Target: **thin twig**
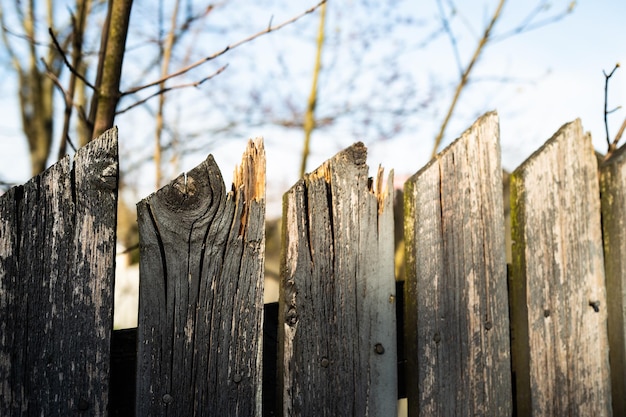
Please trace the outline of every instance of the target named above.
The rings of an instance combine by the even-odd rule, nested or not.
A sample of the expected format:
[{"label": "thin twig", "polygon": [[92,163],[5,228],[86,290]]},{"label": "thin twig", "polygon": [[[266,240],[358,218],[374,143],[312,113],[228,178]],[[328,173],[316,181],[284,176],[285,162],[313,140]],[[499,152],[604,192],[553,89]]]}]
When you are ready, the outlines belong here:
[{"label": "thin twig", "polygon": [[441,0],[437,0],[442,25],[444,30],[447,34],[451,44],[457,65],[459,76],[462,76],[463,72],[463,68],[458,47],[457,39],[452,30],[449,19],[444,10]]},{"label": "thin twig", "polygon": [[71,101],[61,82],[53,71],[43,57],[41,57],[40,60],[44,66],[46,70],[46,74],[53,82],[61,92],[66,106],[71,105]]},{"label": "thin twig", "polygon": [[7,33],[11,34],[6,27],[4,21],[4,14],[2,9],[0,6],[0,24],[2,28],[0,32],[1,37],[4,44],[7,52],[11,60],[13,65],[18,72],[22,72],[22,67],[16,53],[13,49],[10,43],[8,38]]},{"label": "thin twig", "polygon": [[127,112],[133,108],[143,104],[149,100],[155,97],[166,93],[173,90],[191,87],[198,87],[205,82],[213,78],[223,72],[228,66],[228,63],[218,69],[216,72],[198,81],[190,83],[182,84],[174,86],[163,88],[148,96],[130,105],[123,109],[116,112],[116,116],[117,115]]},{"label": "thin twig", "polygon": [[68,60],[63,49],[58,42],[51,27],[49,29],[49,33],[57,50],[61,56],[65,64],[72,73],[73,74],[94,91],[97,91],[95,86],[92,84],[74,68]]},{"label": "thin twig", "polygon": [[301,163],[299,174],[300,178],[304,177],[306,170],[307,163],[310,151],[310,142],[312,134],[316,126],[315,113],[319,97],[318,84],[322,63],[322,52],[324,47],[326,14],[326,4],[320,9],[320,19],[317,39],[316,44],[316,52],[312,83],[310,93],[307,103],[307,108],[304,117],[304,140]]},{"label": "thin twig", "polygon": [[[46,70],[46,74],[52,81],[62,94],[66,108],[66,109],[71,108],[74,106],[72,97],[66,92],[60,81],[43,58],[40,59],[44,66]],[[70,134],[65,133],[65,139],[75,153],[77,151],[77,147],[73,143],[69,135]],[[61,159],[65,152],[59,154],[58,159]]]},{"label": "thin twig", "polygon": [[50,44],[44,42],[38,41],[26,35],[18,33],[10,29],[5,25],[3,23],[2,27],[2,31],[7,33],[7,34],[19,39],[24,40],[37,46],[50,47]]},{"label": "thin twig", "polygon": [[626,129],[626,118],[625,118],[612,144],[613,148],[616,149],[619,142],[623,134]]},{"label": "thin twig", "polygon": [[620,65],[617,63],[611,72],[608,75],[603,69],[603,73],[605,77],[605,86],[604,109],[604,119],[606,138],[607,144],[609,148],[609,153],[611,150],[611,142],[609,134],[608,119],[608,113],[609,115],[608,106],[608,90],[609,80]]},{"label": "thin twig", "polygon": [[567,9],[555,15],[533,22],[533,19],[538,16],[545,6],[546,2],[545,1],[538,4],[536,8],[534,8],[518,26],[511,30],[502,34],[493,37],[492,42],[499,42],[513,36],[535,30],[561,20],[573,12],[576,6],[576,1],[571,1],[567,8]]},{"label": "thin twig", "polygon": [[492,29],[499,18],[503,7],[506,0],[500,0],[498,5],[488,25],[485,29],[483,35],[478,44],[471,60],[462,75],[456,89],[455,94],[449,107],[446,115],[440,127],[440,130],[435,139],[432,153],[432,157],[435,157],[444,135],[445,131],[453,113],[461,93],[465,87],[469,79],[470,74],[474,66],[480,57],[485,46],[489,42]]},{"label": "thin twig", "polygon": [[121,93],[122,96],[136,93],[140,91],[160,84],[167,80],[184,74],[195,68],[220,56],[233,49],[250,42],[261,36],[280,29],[288,25],[297,21],[303,17],[313,12],[328,0],[323,0],[316,5],[308,9],[299,15],[296,16],[275,26],[269,27],[248,37],[227,46],[222,50],[204,58],[177,71],[159,79],[144,85],[132,88]]},{"label": "thin twig", "polygon": [[[70,74],[67,92],[68,100],[72,105],[66,105],[64,113],[64,118],[61,139],[59,144],[58,161],[66,154],[66,147],[68,142],[75,152],[76,148],[71,141],[69,134],[71,120],[72,118],[73,104],[76,88],[78,70],[80,69],[82,60],[83,37],[85,29],[87,17],[87,10],[90,6],[90,0],[84,0],[79,5],[77,2],[78,10],[78,19],[70,12],[72,23],[72,48],[71,57],[72,59],[71,68],[76,69]],[[52,33],[51,29],[48,30]]]}]

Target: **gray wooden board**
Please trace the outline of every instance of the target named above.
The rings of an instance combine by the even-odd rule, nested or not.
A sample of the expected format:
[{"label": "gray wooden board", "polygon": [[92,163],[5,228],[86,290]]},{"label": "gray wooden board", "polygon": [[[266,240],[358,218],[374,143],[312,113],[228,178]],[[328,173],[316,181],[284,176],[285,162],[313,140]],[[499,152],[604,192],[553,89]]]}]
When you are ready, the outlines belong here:
[{"label": "gray wooden board", "polygon": [[504,416],[512,414],[512,403],[506,262],[504,243],[504,228],[498,118],[495,113],[487,113],[458,139],[405,183],[405,233],[407,280],[405,284],[405,352],[408,362],[407,392],[411,416]]},{"label": "gray wooden board", "polygon": [[0,198],[0,416],[66,416],[80,414],[106,416],[108,408],[108,386],[110,343],[112,321],[118,165],[117,131],[112,129],[79,150],[72,161],[68,156],[23,185],[10,190]]},{"label": "gray wooden board", "polygon": [[513,334],[513,357],[516,380],[518,415],[549,416],[562,415],[611,416],[611,395],[607,331],[607,307],[605,290],[597,163],[589,134],[584,133],[578,120],[564,126],[541,148],[513,172],[511,179],[512,235],[513,270],[511,285],[511,303]]},{"label": "gray wooden board", "polygon": [[[247,182],[227,194],[221,174],[213,158],[209,156],[202,164],[138,203],[138,218],[140,235],[140,299],[138,329],[138,358],[136,416],[261,416],[261,349],[263,318],[264,209],[265,159],[254,156],[248,159],[263,172],[251,180],[262,182],[262,195],[250,195]],[[262,151],[262,145],[256,143],[253,147]]]},{"label": "gray wooden board", "polygon": [[609,348],[611,371],[612,405],[614,416],[626,416],[626,265],[625,261],[626,247],[626,148],[623,147],[601,166],[600,177],[601,203],[605,269],[606,277]]},{"label": "gray wooden board", "polygon": [[397,386],[395,317],[395,286],[393,256],[393,240],[394,236],[392,175],[385,183],[381,170],[373,184],[367,176],[366,150],[362,143],[357,143],[334,157],[293,186],[284,196],[283,243],[279,308],[279,377],[281,381],[282,408],[284,416],[391,416],[396,414]]}]

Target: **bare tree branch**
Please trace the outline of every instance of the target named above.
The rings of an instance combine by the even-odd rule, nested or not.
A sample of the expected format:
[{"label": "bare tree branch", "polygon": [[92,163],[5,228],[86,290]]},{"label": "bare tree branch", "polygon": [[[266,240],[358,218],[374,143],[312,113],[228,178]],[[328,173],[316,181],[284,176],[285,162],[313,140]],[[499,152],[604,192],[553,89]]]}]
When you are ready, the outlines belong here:
[{"label": "bare tree branch", "polygon": [[[158,104],[156,118],[155,141],[154,157],[155,167],[155,190],[161,187],[162,170],[161,163],[161,144],[163,128],[163,116],[165,104],[165,95],[160,93]],[[175,0],[171,20],[170,29],[164,46],[160,47],[161,76],[164,77],[169,73],[169,69],[172,52],[176,39],[176,30],[178,15],[180,4],[180,0]],[[160,91],[165,90],[166,80],[159,84]],[[162,7],[162,1],[159,6]]]},{"label": "bare tree branch", "polygon": [[616,149],[619,142],[626,128],[626,118],[625,118],[617,134],[616,135],[612,144],[615,149]]},{"label": "bare tree branch", "polygon": [[11,60],[12,64],[16,71],[22,72],[22,68],[19,60],[16,54],[9,41],[7,34],[11,33],[7,28],[4,22],[5,19],[2,6],[0,9],[0,24],[2,28],[1,32],[2,38],[4,44],[8,54]]},{"label": "bare tree branch", "polygon": [[479,59],[484,49],[485,45],[489,42],[492,31],[501,14],[501,12],[506,0],[500,0],[498,5],[489,23],[485,29],[482,37],[479,42],[469,63],[463,72],[463,73],[455,91],[453,98],[443,122],[440,127],[439,132],[435,138],[432,154],[432,158],[436,156],[438,150],[444,135],[445,131],[454,111],[459,98],[469,79],[472,70]]},{"label": "bare tree branch", "polygon": [[299,20],[303,17],[313,12],[322,5],[326,3],[327,0],[323,0],[316,5],[308,9],[301,14],[294,17],[275,26],[269,27],[248,37],[227,46],[222,50],[204,58],[177,71],[147,84],[132,88],[121,93],[122,96],[136,93],[140,91],[160,84],[168,80],[184,74],[201,65],[223,55],[230,50],[234,49],[242,45],[250,42],[261,36],[280,29]]},{"label": "bare tree branch", "polygon": [[145,103],[151,99],[155,97],[166,93],[173,90],[192,87],[198,87],[205,82],[213,78],[223,72],[228,66],[228,63],[217,70],[217,71],[210,75],[200,80],[195,82],[182,84],[161,89],[146,97],[130,105],[123,109],[116,112],[116,115],[122,114],[132,109]]},{"label": "bare tree branch", "polygon": [[611,142],[609,134],[608,119],[608,115],[611,111],[608,111],[608,91],[609,81],[615,72],[620,66],[618,62],[614,67],[612,71],[608,75],[604,70],[603,72],[605,79],[605,83],[604,106],[604,120],[607,144],[609,148],[608,147],[608,152],[611,152],[613,146]]},{"label": "bare tree branch", "polygon": [[67,58],[64,50],[59,43],[52,29],[53,28],[49,28],[49,33],[54,45],[56,49],[59,53],[63,60],[65,65],[74,76],[78,78],[89,87],[96,92],[96,87],[92,84],[81,74],[77,70],[76,66],[71,64]]},{"label": "bare tree branch", "polygon": [[[450,25],[450,18],[446,14],[441,0],[437,0],[438,7],[442,25],[444,30],[448,36],[452,47],[459,74],[462,78],[463,72],[463,68],[458,47],[457,37],[454,34]],[[453,7],[452,2],[449,6]],[[453,11],[454,14],[454,8]]]},{"label": "bare tree branch", "polygon": [[[70,76],[66,104],[64,112],[64,120],[58,155],[59,160],[66,154],[66,145],[68,141],[74,150],[76,149],[69,139],[69,131],[77,80],[80,79],[85,85],[89,85],[78,71],[81,65],[82,60],[83,38],[91,2],[90,0],[77,1],[78,13],[77,18],[72,18],[72,62],[70,68],[71,73]],[[55,37],[51,28],[48,29],[58,50],[67,65],[67,60]]]},{"label": "bare tree branch", "polygon": [[318,82],[321,69],[321,64],[322,52],[324,44],[325,28],[326,4],[323,4],[320,11],[320,20],[316,48],[317,46],[312,82],[311,89],[307,104],[304,120],[304,131],[305,135],[300,170],[299,174],[301,178],[305,175],[308,158],[310,150],[310,141],[312,133],[315,128],[315,111],[318,98]]},{"label": "bare tree branch", "polygon": [[576,6],[576,1],[571,1],[565,10],[557,14],[538,21],[532,21],[548,6],[548,1],[545,0],[537,4],[537,5],[525,18],[518,26],[511,30],[493,37],[492,42],[498,42],[516,35],[538,29],[561,20],[573,12]]}]

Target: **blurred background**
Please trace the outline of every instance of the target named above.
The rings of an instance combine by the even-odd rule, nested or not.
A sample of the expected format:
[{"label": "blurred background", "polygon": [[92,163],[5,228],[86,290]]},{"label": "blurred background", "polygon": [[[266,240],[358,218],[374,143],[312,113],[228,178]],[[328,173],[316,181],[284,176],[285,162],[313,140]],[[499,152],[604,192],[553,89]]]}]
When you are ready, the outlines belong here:
[{"label": "blurred background", "polygon": [[[299,178],[354,141],[363,141],[369,149],[368,164],[394,170],[398,187],[486,111],[499,111],[503,168],[513,170],[565,123],[580,117],[598,151],[604,153],[617,136],[626,114],[626,70],[615,65],[626,60],[626,2],[619,0],[591,1],[453,0],[347,0],[341,1],[231,0],[211,2],[195,0],[136,1],[117,11],[110,2],[100,0],[34,1],[0,0],[0,192],[23,182],[90,140],[102,127],[119,126],[120,147],[120,200],[116,327],[136,326],[137,269],[131,266],[138,258],[134,204],[180,174],[193,168],[212,153],[229,185],[248,138],[264,137],[267,157],[268,268],[267,294],[275,294],[278,265],[268,255],[279,251],[278,233],[282,194]],[[108,59],[121,65],[112,81],[100,70]],[[123,40],[114,47],[101,41],[121,31]],[[100,119],[101,109],[108,109],[109,116]]]}]

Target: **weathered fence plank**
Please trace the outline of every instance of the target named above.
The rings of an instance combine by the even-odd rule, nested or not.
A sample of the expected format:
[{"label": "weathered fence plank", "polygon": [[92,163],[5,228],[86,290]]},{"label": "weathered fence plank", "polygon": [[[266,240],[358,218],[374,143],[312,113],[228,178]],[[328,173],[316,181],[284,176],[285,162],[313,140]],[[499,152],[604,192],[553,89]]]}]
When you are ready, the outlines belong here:
[{"label": "weathered fence plank", "polygon": [[548,142],[513,173],[511,179],[513,270],[511,285],[511,304],[513,331],[513,366],[516,376],[518,415],[549,416],[564,415],[611,416],[611,401],[607,331],[607,307],[605,291],[597,163],[590,136],[583,133],[581,123],[577,120],[562,127]]},{"label": "weathered fence plank", "polygon": [[623,147],[601,166],[600,179],[603,240],[604,246],[604,259],[606,279],[609,349],[611,372],[612,402],[613,416],[626,416],[626,256],[626,147]]},{"label": "weathered fence plank", "polygon": [[366,149],[360,142],[335,156],[295,185],[284,195],[283,251],[279,321],[279,377],[282,383],[282,407],[284,416],[392,416],[396,414],[397,388],[395,315],[395,285],[393,259],[393,197],[391,174],[386,184],[380,169],[374,184],[367,178]]},{"label": "weathered fence plank", "polygon": [[261,347],[262,337],[265,189],[265,156],[261,141],[250,141],[241,165],[235,174],[233,190],[227,194],[221,174],[211,155],[200,165],[137,204],[140,235],[140,292],[136,416],[260,416],[262,379],[261,366]]},{"label": "weathered fence plank", "polygon": [[13,188],[0,198],[0,416],[68,416],[82,414],[106,416],[108,411],[109,356],[112,319],[118,167],[117,131],[113,129],[79,150],[72,161],[67,157],[22,186]]},{"label": "weathered fence plank", "polygon": [[405,286],[405,340],[408,368],[407,392],[410,416],[504,416],[512,414],[512,399],[509,348],[509,328],[502,192],[502,174],[500,161],[498,116],[490,112],[481,118],[457,140],[405,183],[405,235],[407,276]]}]

